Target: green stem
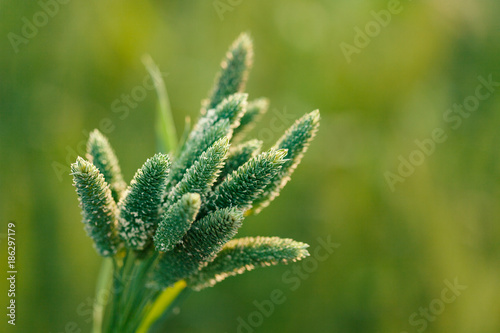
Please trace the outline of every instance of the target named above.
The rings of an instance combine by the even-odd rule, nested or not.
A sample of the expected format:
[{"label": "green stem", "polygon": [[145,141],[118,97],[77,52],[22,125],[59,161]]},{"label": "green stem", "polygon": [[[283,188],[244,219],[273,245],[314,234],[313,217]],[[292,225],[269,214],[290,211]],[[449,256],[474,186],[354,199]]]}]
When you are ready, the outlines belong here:
[{"label": "green stem", "polygon": [[137,310],[132,317],[129,322],[129,326],[132,332],[136,332],[137,328],[150,310],[152,305],[155,301],[161,291],[153,289],[148,289],[143,293],[143,297],[139,299],[136,308]]},{"label": "green stem", "polygon": [[183,280],[179,281],[171,287],[164,290],[156,299],[151,305],[150,309],[144,317],[141,322],[136,332],[139,333],[147,333],[152,324],[161,317],[168,308],[176,299],[179,295],[186,287],[186,282]]},{"label": "green stem", "polygon": [[150,330],[151,332],[160,331],[161,331],[163,326],[167,320],[174,311],[188,296],[191,292],[192,290],[189,288],[184,288],[184,289],[180,291],[176,298],[168,306],[161,316],[151,325]]},{"label": "green stem", "polygon": [[[141,259],[132,251],[127,251],[123,257],[109,258],[104,259],[99,276],[96,291],[96,301],[94,305],[94,314],[93,333],[132,332],[147,332],[158,319],[166,319],[178,303],[187,290],[185,281],[179,281],[172,287],[162,291],[146,288],[146,282],[151,268],[155,266],[158,257],[156,253],[147,258]],[[104,300],[106,296],[110,296],[110,301]]]},{"label": "green stem", "polygon": [[121,301],[122,307],[124,303],[128,298],[130,291],[130,285],[135,281],[136,267],[136,256],[134,251],[128,251],[124,260],[124,265],[121,271],[120,280],[123,286],[123,295]]},{"label": "green stem", "polygon": [[[109,297],[109,288],[110,288],[113,274],[113,259],[109,258],[104,258],[102,262],[97,282],[93,313],[93,333],[102,333],[103,314],[106,307],[107,301],[107,297]],[[108,295],[104,295],[107,293]]]},{"label": "green stem", "polygon": [[147,275],[153,263],[155,262],[156,256],[154,253],[151,257],[140,261],[138,265],[137,264],[134,271],[134,278],[128,288],[127,296],[123,301],[125,304],[120,323],[120,327],[122,327],[122,329],[126,329],[135,313],[141,310],[140,302],[145,298],[144,294]]},{"label": "green stem", "polygon": [[137,256],[134,251],[129,251],[126,258],[122,277],[121,275],[121,280],[124,282],[123,287],[123,292],[121,296],[120,303],[120,310],[118,324],[118,328],[125,327],[127,322],[127,315],[131,310],[131,306],[129,300],[135,296],[136,287],[137,285],[143,264],[142,260],[137,261]]},{"label": "green stem", "polygon": [[126,287],[123,277],[127,276],[129,268],[133,267],[133,258],[128,251],[122,259],[115,258],[113,261],[113,265],[112,288],[111,292],[112,300],[110,305],[106,313],[107,318],[107,322],[105,332],[107,333],[114,332],[118,332],[118,322],[120,318],[121,311],[120,311],[123,292]]},{"label": "green stem", "polygon": [[119,314],[119,305],[122,292],[122,288],[120,285],[121,280],[120,278],[123,268],[120,270],[120,274],[117,274],[118,271],[116,262],[114,266],[113,283],[113,288],[112,292],[113,296],[111,316],[110,324],[108,328],[107,332],[113,332],[117,326],[116,324],[117,318]]}]

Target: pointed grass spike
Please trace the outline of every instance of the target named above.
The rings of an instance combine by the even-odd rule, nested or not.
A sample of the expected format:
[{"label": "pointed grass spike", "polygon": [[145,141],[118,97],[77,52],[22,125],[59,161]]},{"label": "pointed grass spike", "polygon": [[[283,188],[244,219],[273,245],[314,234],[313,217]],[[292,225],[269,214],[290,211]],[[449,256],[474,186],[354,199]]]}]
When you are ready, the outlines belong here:
[{"label": "pointed grass spike", "polygon": [[248,94],[244,93],[236,93],[225,98],[220,104],[217,105],[214,114],[217,122],[224,119],[228,119],[231,125],[232,130],[233,129],[239,126],[241,117],[245,114],[247,108],[247,104]]},{"label": "pointed grass spike", "polygon": [[203,152],[200,157],[184,174],[181,180],[169,193],[164,206],[166,208],[178,200],[184,195],[188,193],[197,193],[204,199],[206,194],[215,182],[224,164],[229,147],[229,139],[225,137],[215,142],[207,151]]},{"label": "pointed grass spike", "polygon": [[126,187],[116,155],[109,142],[109,140],[101,133],[96,129],[90,133],[87,145],[87,159],[96,166],[99,171],[103,174],[105,180],[109,185],[115,202],[118,202]]},{"label": "pointed grass spike", "polygon": [[204,109],[207,110],[214,108],[225,98],[232,94],[243,91],[248,77],[248,73],[252,64],[253,58],[253,47],[252,42],[248,34],[242,33],[233,43],[230,47],[225,57],[222,62],[220,71],[216,77],[215,82],[209,97],[204,103]]},{"label": "pointed grass spike", "polygon": [[274,179],[266,188],[262,196],[255,203],[251,213],[257,214],[279,195],[282,188],[286,185],[294,171],[300,162],[310,143],[314,137],[319,127],[320,113],[316,110],[305,115],[296,121],[284,134],[277,142],[274,147],[276,149],[287,149],[288,153],[286,156],[287,161],[284,163],[282,168]]},{"label": "pointed grass spike", "polygon": [[231,139],[233,128],[239,125],[239,120],[244,113],[246,108],[247,94],[234,94],[225,99],[214,109],[209,110],[206,115],[201,117],[193,130],[189,135],[180,154],[173,163],[171,173],[169,179],[169,185],[174,186],[182,178],[185,171],[198,159],[202,152],[206,150],[217,140],[225,136]]},{"label": "pointed grass spike", "polygon": [[264,189],[274,178],[278,173],[285,162],[284,158],[287,153],[287,150],[276,150],[272,149],[251,159],[229,175],[215,189],[207,200],[207,203],[200,213],[203,217],[207,212],[228,207],[238,207],[244,211],[252,207],[252,203],[261,196]]},{"label": "pointed grass spike", "polygon": [[228,242],[219,253],[215,259],[204,267],[196,274],[192,276],[188,279],[188,284],[192,289],[197,290],[212,286],[230,276],[234,276],[252,270],[257,267],[262,267],[280,264],[286,264],[297,261],[309,256],[308,245],[291,239],[283,239],[276,237],[246,237],[248,238],[235,239]]},{"label": "pointed grass spike", "polygon": [[245,136],[254,126],[256,122],[260,119],[263,114],[266,113],[269,107],[269,100],[266,98],[261,98],[248,102],[247,106],[246,111],[242,117],[241,117],[239,126],[235,128],[233,134],[234,140],[238,140]]},{"label": "pointed grass spike", "polygon": [[136,173],[131,183],[119,205],[119,218],[120,236],[125,242],[128,248],[135,250],[142,250],[148,245],[151,240],[158,221],[159,210],[165,190],[169,166],[169,160],[168,155],[159,153],[148,159],[145,163]]},{"label": "pointed grass spike", "polygon": [[183,196],[165,212],[161,215],[159,224],[154,236],[154,243],[157,251],[165,252],[170,250],[181,241],[184,236],[189,229],[197,214],[201,204],[200,194],[195,193],[188,193]]},{"label": "pointed grass spike", "polygon": [[230,150],[228,157],[220,174],[217,184],[221,182],[226,176],[230,174],[248,161],[252,158],[257,156],[262,146],[262,141],[254,139],[240,144]]},{"label": "pointed grass spike", "polygon": [[199,220],[194,222],[191,228],[181,242],[175,246],[173,250],[165,253],[161,256],[157,266],[153,275],[154,286],[161,289],[172,285],[177,281],[188,277],[197,272],[204,263],[212,260],[215,256],[228,241],[235,236],[240,226],[244,216],[240,210],[233,208],[228,208],[215,211],[211,213]]},{"label": "pointed grass spike", "polygon": [[94,240],[94,245],[98,253],[102,256],[107,257],[115,254],[118,246],[118,240],[115,233],[117,208],[112,196],[111,191],[103,176],[99,171],[96,166],[80,157],[78,157],[75,163],[71,164],[71,172],[79,199],[86,231],[90,237]]},{"label": "pointed grass spike", "polygon": [[231,133],[229,121],[227,120],[223,120],[207,128],[206,132],[202,133],[185,144],[184,148],[178,157],[174,162],[171,169],[171,173],[169,177],[169,186],[175,186],[183,177],[186,171],[198,160],[199,160],[202,154],[217,141],[227,136]]}]

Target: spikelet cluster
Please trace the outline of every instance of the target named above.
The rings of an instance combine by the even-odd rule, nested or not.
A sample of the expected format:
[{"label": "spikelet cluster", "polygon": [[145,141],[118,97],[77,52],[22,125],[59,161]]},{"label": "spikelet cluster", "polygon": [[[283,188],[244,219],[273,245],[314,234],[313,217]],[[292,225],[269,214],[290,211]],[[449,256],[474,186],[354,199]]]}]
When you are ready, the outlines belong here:
[{"label": "spikelet cluster", "polygon": [[242,34],[231,46],[221,64],[221,68],[207,99],[203,101],[200,117],[176,155],[157,154],[148,160],[138,169],[129,186],[125,184],[116,155],[107,138],[96,130],[90,135],[87,147],[87,161],[80,157],[72,166],[72,174],[82,209],[85,228],[94,242],[98,253],[103,256],[120,256],[131,251],[145,257],[156,257],[149,276],[149,286],[159,289],[167,288],[180,280],[185,280],[192,289],[199,290],[213,285],[227,277],[243,273],[257,267],[288,263],[307,257],[307,244],[275,237],[262,237],[233,239],[247,214],[259,212],[275,198],[286,184],[302,158],[319,125],[319,111],[314,111],[302,117],[269,149],[263,150],[261,141],[253,139],[243,140],[261,115],[268,109],[269,102],[264,97],[249,101],[244,89],[253,56],[252,43],[248,35]]},{"label": "spikelet cluster", "polygon": [[82,210],[83,222],[88,235],[93,239],[95,248],[100,255],[105,257],[115,255],[117,248],[116,230],[117,224],[117,209],[115,201],[113,200],[110,188],[104,177],[94,165],[80,157],[71,167],[71,172],[79,199]]},{"label": "spikelet cluster", "polygon": [[188,280],[189,285],[196,290],[200,290],[204,288],[212,286],[230,276],[238,275],[255,268],[287,263],[299,260],[309,255],[307,250],[308,244],[297,242],[291,239],[284,239],[276,237],[247,237],[229,241],[223,248],[212,262],[207,263],[199,272]]},{"label": "spikelet cluster", "polygon": [[126,184],[123,179],[120,167],[116,155],[107,138],[96,129],[90,133],[87,145],[87,159],[97,167],[97,168],[103,175],[110,187],[114,200],[118,201],[126,188]]}]

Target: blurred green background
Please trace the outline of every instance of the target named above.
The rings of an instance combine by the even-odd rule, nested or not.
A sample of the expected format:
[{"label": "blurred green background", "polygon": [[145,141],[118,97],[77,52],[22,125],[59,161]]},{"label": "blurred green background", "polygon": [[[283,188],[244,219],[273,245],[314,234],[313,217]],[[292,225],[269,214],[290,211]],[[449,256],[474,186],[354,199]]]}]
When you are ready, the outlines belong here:
[{"label": "blurred green background", "polygon": [[[475,94],[479,75],[500,83],[500,4],[496,1],[402,1],[386,26],[375,24],[373,13],[388,9],[388,1],[309,1],[303,0],[243,1],[63,1],[44,22],[43,7],[38,1],[0,1],[0,33],[0,233],[5,233],[8,220],[17,223],[17,261],[18,271],[16,332],[89,332],[87,301],[91,301],[100,261],[84,231],[68,165],[81,153],[88,131],[105,126],[128,182],[146,159],[155,153],[155,92],[148,90],[143,100],[118,113],[116,108],[123,94],[131,94],[148,77],[140,56],[150,53],[165,77],[177,127],[181,133],[186,115],[195,119],[228,45],[243,31],[249,31],[254,39],[255,61],[247,88],[251,98],[268,96],[272,107],[252,135],[271,145],[294,119],[318,107],[323,117],[319,133],[292,179],[277,200],[259,215],[248,218],[240,234],[289,237],[309,243],[314,250],[319,245],[317,237],[329,237],[341,246],[306,277],[295,291],[282,277],[292,266],[258,270],[226,281],[210,289],[191,294],[166,327],[168,332],[237,332],[239,316],[246,320],[257,310],[253,302],[267,300],[274,289],[282,290],[287,299],[275,309],[254,332],[500,332],[500,130],[500,86],[455,128],[444,117],[448,109]],[[414,172],[391,191],[385,172],[397,173],[400,155],[406,159],[418,148],[414,141],[428,139],[435,128],[442,128],[447,136]],[[347,60],[341,49],[342,42],[353,45],[357,27],[363,31],[368,23],[373,38]],[[456,279],[467,287],[450,305],[440,302],[447,281]],[[7,304],[6,269],[2,269],[0,285],[3,312]],[[6,267],[6,242],[1,236],[0,267]],[[435,315],[426,320],[419,310],[433,306]],[[40,26],[35,31],[23,26],[35,19]],[[8,325],[3,313],[0,331]],[[272,120],[280,129],[270,131]]]}]

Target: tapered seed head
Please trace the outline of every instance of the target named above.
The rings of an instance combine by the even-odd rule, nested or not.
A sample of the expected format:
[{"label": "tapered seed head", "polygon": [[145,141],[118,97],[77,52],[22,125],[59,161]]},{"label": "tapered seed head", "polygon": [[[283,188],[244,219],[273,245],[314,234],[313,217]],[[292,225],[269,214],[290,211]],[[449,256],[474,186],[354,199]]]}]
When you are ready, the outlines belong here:
[{"label": "tapered seed head", "polygon": [[232,148],[229,153],[226,161],[216,184],[219,184],[226,177],[241,166],[248,162],[252,158],[257,156],[262,146],[262,141],[254,139],[240,144]]},{"label": "tapered seed head", "polygon": [[236,235],[243,219],[243,214],[238,208],[226,208],[211,213],[198,221],[195,221],[180,243],[175,246],[172,250],[161,255],[157,266],[153,274],[153,281],[152,286],[161,289],[172,285],[179,280],[187,278],[195,273],[208,262],[212,261],[216,255],[227,242]]},{"label": "tapered seed head", "polygon": [[90,133],[87,145],[87,157],[90,162],[96,166],[99,171],[103,174],[105,180],[109,185],[115,202],[118,202],[126,187],[116,155],[109,142],[109,140],[101,133],[96,129]]},{"label": "tapered seed head", "polygon": [[260,198],[267,185],[271,183],[285,162],[284,158],[287,153],[284,149],[277,150],[272,149],[251,159],[230,174],[216,187],[204,206],[200,211],[201,216],[213,210],[229,207],[237,207],[244,211],[251,208],[254,201]]},{"label": "tapered seed head", "polygon": [[94,165],[80,157],[78,157],[75,163],[71,164],[71,175],[73,175],[73,183],[76,188],[82,210],[83,222],[88,235],[94,240],[94,246],[99,254],[105,257],[115,255],[119,243],[116,234],[116,221],[117,209],[110,190],[109,186],[104,179],[104,177]]},{"label": "tapered seed head", "polygon": [[257,214],[278,196],[282,188],[286,185],[308,148],[309,144],[314,138],[319,126],[320,114],[318,109],[305,115],[294,123],[277,142],[274,147],[276,149],[287,149],[286,161],[277,175],[270,184],[266,187],[262,196],[254,203],[254,207],[251,212]]},{"label": "tapered seed head", "polygon": [[171,190],[167,196],[165,205],[169,205],[173,203],[186,193],[198,193],[203,199],[217,179],[219,173],[223,166],[226,158],[229,147],[229,138],[223,137],[215,142],[212,146],[202,153],[200,157],[187,170],[182,172],[182,178]]},{"label": "tapered seed head", "polygon": [[195,290],[200,290],[204,288],[212,286],[230,276],[241,274],[254,268],[280,264],[286,264],[297,261],[309,256],[307,244],[295,241],[291,239],[284,239],[276,237],[246,237],[248,238],[235,239],[228,242],[219,253],[216,258],[205,266],[198,272],[188,279],[188,285]]},{"label": "tapered seed head", "polygon": [[253,46],[249,35],[243,32],[234,42],[230,47],[226,55],[221,64],[221,68],[215,80],[214,87],[213,87],[208,99],[204,103],[204,109],[206,110],[214,108],[225,98],[232,94],[243,91],[247,80],[249,71],[251,67],[253,59]]},{"label": "tapered seed head", "polygon": [[134,250],[142,250],[151,243],[153,235],[157,225],[162,201],[166,188],[169,166],[170,164],[168,155],[159,153],[148,159],[140,169],[136,173],[128,189],[119,204],[119,218],[120,236],[125,242],[127,247]]},{"label": "tapered seed head", "polygon": [[269,107],[269,100],[266,98],[258,98],[258,99],[248,102],[247,106],[246,111],[243,115],[240,120],[240,125],[234,129],[233,134],[234,140],[239,140],[254,127],[255,123],[259,120],[264,113],[266,113]]},{"label": "tapered seed head", "polygon": [[187,193],[178,200],[165,211],[161,214],[159,224],[154,236],[154,243],[157,251],[165,252],[174,248],[174,246],[178,244],[186,234],[195,219],[201,204],[201,199],[199,193]]}]

